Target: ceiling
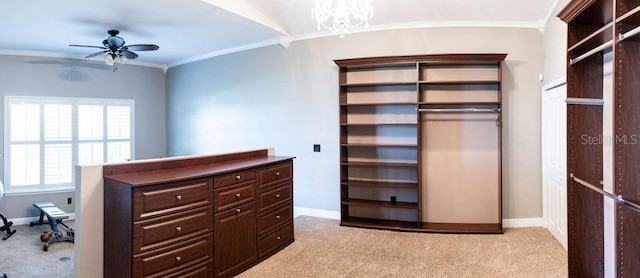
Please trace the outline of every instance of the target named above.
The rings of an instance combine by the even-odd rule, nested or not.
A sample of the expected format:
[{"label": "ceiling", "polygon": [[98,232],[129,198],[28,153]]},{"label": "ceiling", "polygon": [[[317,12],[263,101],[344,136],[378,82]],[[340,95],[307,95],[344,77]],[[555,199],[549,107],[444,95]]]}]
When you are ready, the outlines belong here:
[{"label": "ceiling", "polygon": [[[166,68],[197,60],[242,50],[291,41],[334,35],[326,31],[318,32],[315,21],[311,20],[311,11],[315,4],[313,0],[98,0],[32,0],[26,1],[0,0],[0,6],[3,12],[0,21],[0,54],[60,57],[81,59],[97,50],[89,48],[68,47],[69,44],[93,45],[99,46],[108,35],[106,30],[117,29],[127,44],[157,44],[161,49],[151,52],[137,52],[141,57],[131,63]],[[532,1],[512,0],[369,0],[374,7],[374,15],[366,31],[443,26],[476,26],[542,28],[559,0],[538,0]],[[100,56],[92,59],[100,60]]]}]

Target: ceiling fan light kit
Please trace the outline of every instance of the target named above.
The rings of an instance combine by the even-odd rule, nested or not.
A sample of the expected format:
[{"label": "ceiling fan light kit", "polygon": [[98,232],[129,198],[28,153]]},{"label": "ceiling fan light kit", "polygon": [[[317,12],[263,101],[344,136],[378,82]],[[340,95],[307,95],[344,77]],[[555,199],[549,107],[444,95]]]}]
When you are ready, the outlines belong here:
[{"label": "ceiling fan light kit", "polygon": [[152,44],[145,44],[125,45],[125,40],[118,36],[119,32],[118,30],[108,30],[109,37],[102,41],[103,46],[77,45],[69,45],[73,47],[85,47],[102,49],[102,50],[86,56],[85,58],[90,58],[105,54],[104,63],[113,67],[116,57],[121,64],[125,64],[129,60],[135,59],[139,57],[139,55],[131,51],[154,51],[159,49],[159,46]]},{"label": "ceiling fan light kit", "polygon": [[[369,26],[368,19],[373,17],[373,11],[374,9],[369,0],[338,0],[335,8],[332,7],[333,0],[316,0],[316,4],[312,11],[312,18],[318,22],[317,27],[319,31],[323,27],[334,32],[342,37],[350,32],[350,30],[363,25],[365,28]],[[333,18],[333,23],[329,22],[329,18]]]}]

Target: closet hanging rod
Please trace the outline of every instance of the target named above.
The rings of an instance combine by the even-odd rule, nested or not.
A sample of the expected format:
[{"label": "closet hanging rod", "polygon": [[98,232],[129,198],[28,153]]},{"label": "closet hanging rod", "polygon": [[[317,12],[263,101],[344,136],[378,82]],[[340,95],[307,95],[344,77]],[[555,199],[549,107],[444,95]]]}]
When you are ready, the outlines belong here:
[{"label": "closet hanging rod", "polygon": [[613,41],[607,41],[601,45],[577,57],[569,60],[569,64],[572,65],[592,55],[608,48],[612,46],[613,45]]},{"label": "closet hanging rod", "polygon": [[430,108],[426,109],[422,108],[424,109],[415,109],[419,112],[427,112],[448,113],[452,113],[461,112],[466,113],[470,112],[475,113],[497,113],[502,112],[500,108],[494,109],[490,109],[468,108],[450,108],[444,109]]},{"label": "closet hanging rod", "polygon": [[639,33],[640,33],[640,27],[637,27],[625,33],[623,33],[619,34],[619,37],[617,41],[618,42],[622,41]]},{"label": "closet hanging rod", "polygon": [[605,191],[585,181],[580,179],[577,177],[575,177],[573,173],[570,173],[570,178],[580,184],[594,191],[599,193],[604,196],[608,197],[612,199],[616,202],[624,205],[635,211],[640,213],[640,205],[634,203],[626,200],[621,196],[623,195],[615,195]]},{"label": "closet hanging rod", "polygon": [[587,98],[567,98],[565,102],[568,104],[590,105],[604,105],[604,101],[603,99]]}]

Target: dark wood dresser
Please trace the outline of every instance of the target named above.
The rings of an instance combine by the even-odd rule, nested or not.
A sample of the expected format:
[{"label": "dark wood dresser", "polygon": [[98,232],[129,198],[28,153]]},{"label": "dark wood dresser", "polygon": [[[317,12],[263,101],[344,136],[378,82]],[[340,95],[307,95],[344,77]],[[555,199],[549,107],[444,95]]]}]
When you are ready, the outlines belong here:
[{"label": "dark wood dresser", "polygon": [[294,241],[293,218],[293,157],[269,156],[267,150],[260,150],[229,154],[180,158],[107,165],[103,167],[104,179],[104,277],[228,277],[238,274],[279,251]]}]

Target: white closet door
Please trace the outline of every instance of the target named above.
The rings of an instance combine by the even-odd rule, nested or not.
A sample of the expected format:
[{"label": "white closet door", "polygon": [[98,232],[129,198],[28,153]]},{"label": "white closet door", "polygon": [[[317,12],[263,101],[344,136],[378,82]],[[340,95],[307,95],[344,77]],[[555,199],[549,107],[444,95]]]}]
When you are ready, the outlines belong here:
[{"label": "white closet door", "polygon": [[560,85],[547,90],[543,90],[542,105],[542,130],[543,196],[543,210],[545,225],[563,246],[567,249],[567,168],[566,170],[567,158],[566,140],[567,128],[566,85]]},{"label": "white closet door", "polygon": [[421,117],[422,133],[421,137],[422,145],[422,178],[423,222],[442,223],[499,223],[499,200],[500,196],[499,183],[500,170],[499,165],[499,135],[497,123],[498,113],[423,113]]}]

